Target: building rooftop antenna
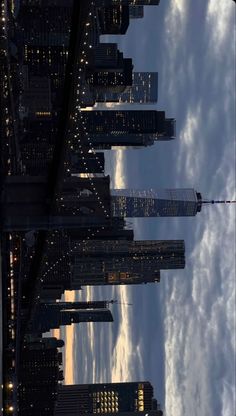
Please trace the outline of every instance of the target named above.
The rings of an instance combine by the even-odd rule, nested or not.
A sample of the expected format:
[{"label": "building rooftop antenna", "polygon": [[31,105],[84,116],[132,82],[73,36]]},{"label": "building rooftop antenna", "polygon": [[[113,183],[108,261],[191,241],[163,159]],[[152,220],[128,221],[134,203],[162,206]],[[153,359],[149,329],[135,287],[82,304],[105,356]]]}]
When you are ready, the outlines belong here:
[{"label": "building rooftop antenna", "polygon": [[201,203],[204,204],[225,204],[236,203],[236,200],[202,200]]}]

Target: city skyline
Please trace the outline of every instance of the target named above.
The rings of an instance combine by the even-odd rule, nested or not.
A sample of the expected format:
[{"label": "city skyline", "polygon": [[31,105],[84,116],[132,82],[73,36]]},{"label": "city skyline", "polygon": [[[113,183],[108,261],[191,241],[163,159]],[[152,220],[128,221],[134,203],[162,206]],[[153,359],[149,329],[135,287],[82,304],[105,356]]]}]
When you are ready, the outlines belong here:
[{"label": "city skyline", "polygon": [[[229,416],[233,409],[235,380],[232,369],[235,352],[233,341],[235,330],[234,302],[235,298],[235,239],[235,156],[232,151],[232,137],[235,133],[234,103],[235,47],[228,55],[230,32],[233,26],[232,6],[215,6],[213,0],[190,3],[185,0],[162,2],[158,0],[97,0],[93,3],[60,0],[40,1],[32,4],[25,0],[6,9],[4,0],[0,4],[3,19],[0,23],[1,49],[1,102],[5,109],[0,118],[1,137],[1,270],[3,297],[3,379],[0,394],[4,414],[52,415],[55,402],[58,414],[81,412],[130,415],[134,413],[172,416],[204,414],[206,408],[211,416],[219,413]],[[149,392],[157,391],[158,401],[146,397],[145,386]],[[216,35],[213,29],[218,23],[220,14],[223,22]],[[129,401],[125,397],[125,387],[130,390]],[[201,195],[214,196],[216,200],[207,199]],[[202,210],[203,204],[212,208]],[[199,34],[199,22],[203,29]]]},{"label": "city skyline", "polygon": [[[134,303],[132,308],[123,305],[121,312],[117,314],[121,320],[120,325],[113,329],[107,354],[112,353],[109,370],[105,371],[99,358],[101,351],[96,328],[83,332],[83,336],[89,333],[84,351],[90,349],[90,358],[87,363],[88,370],[83,380],[91,381],[91,371],[95,380],[117,380],[127,375],[134,377],[138,374],[154,381],[159,392],[162,388],[160,378],[164,379],[164,370],[160,363],[163,356],[167,360],[166,371],[169,376],[166,382],[166,390],[172,393],[166,400],[165,408],[168,414],[176,415],[176,403],[178,403],[177,415],[205,413],[205,408],[209,409],[209,415],[222,412],[230,415],[233,411],[233,392],[231,388],[234,377],[230,368],[234,355],[232,338],[225,327],[225,322],[232,322],[234,297],[229,294],[233,288],[235,264],[231,243],[234,239],[234,207],[215,206],[205,209],[195,218],[172,219],[150,220],[135,219],[135,238],[160,238],[185,237],[188,261],[185,271],[178,274],[169,272],[169,276],[163,280],[153,293],[153,287],[123,289],[119,296],[124,303]],[[234,134],[234,121],[232,98],[235,83],[231,82],[231,93],[226,87],[223,80],[230,82],[233,78],[233,60],[234,48],[231,43],[235,4],[228,2],[216,5],[213,1],[190,4],[185,1],[159,3],[158,11],[145,8],[144,21],[132,22],[125,39],[119,39],[119,47],[128,56],[132,53],[135,70],[157,70],[159,74],[159,98],[158,109],[165,108],[168,115],[173,115],[177,122],[177,138],[174,142],[159,144],[139,154],[130,150],[119,150],[110,155],[106,154],[107,172],[112,172],[112,188],[144,189],[194,187],[207,197],[234,198],[234,158],[232,153],[232,138]],[[143,56],[145,60],[145,68],[139,53],[139,45],[133,43],[142,29],[142,45],[146,52]],[[230,113],[226,127],[224,119],[221,99]],[[219,356],[223,364],[218,363],[215,372],[212,351]],[[231,54],[221,56],[220,51],[231,44]],[[100,290],[88,289],[87,296],[102,295]],[[224,350],[221,340],[226,336],[229,341],[228,350]],[[79,335],[75,333],[75,345],[83,349]],[[145,348],[151,332],[152,343],[145,354]],[[193,19],[197,16],[204,30],[199,34],[199,24]],[[158,321],[160,316],[164,320],[166,331]],[[146,325],[151,317],[156,316],[156,322]],[[205,118],[212,107],[209,123]],[[131,340],[127,337],[131,327],[133,327]],[[96,365],[91,357],[95,352],[97,358]],[[213,327],[219,328],[213,338]],[[195,360],[192,355],[198,359],[197,365],[191,365]],[[78,356],[75,362],[84,365]],[[75,371],[75,380],[82,380]],[[229,370],[223,374],[222,365]],[[206,316],[210,323],[210,327],[205,323]],[[228,381],[227,387],[223,380],[225,376]],[[172,319],[173,315],[178,317],[177,322]],[[205,346],[201,346],[201,339],[205,341]],[[183,366],[182,355],[187,362]],[[140,325],[135,325],[137,316]],[[162,358],[157,359],[157,350]],[[115,289],[111,296],[117,296]],[[150,311],[146,302],[152,305]],[[195,334],[191,327],[198,329]],[[68,381],[72,377],[68,371]],[[164,348],[159,346],[163,340]],[[152,334],[156,331],[155,341]],[[224,304],[228,304],[226,312]]]}]

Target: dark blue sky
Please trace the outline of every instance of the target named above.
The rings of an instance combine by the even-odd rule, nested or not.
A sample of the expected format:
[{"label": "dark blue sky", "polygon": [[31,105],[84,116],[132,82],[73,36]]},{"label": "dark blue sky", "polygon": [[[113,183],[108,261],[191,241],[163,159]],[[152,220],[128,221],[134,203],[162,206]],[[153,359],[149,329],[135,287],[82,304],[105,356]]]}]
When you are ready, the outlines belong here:
[{"label": "dark blue sky", "polygon": [[[74,350],[75,368],[75,382],[102,382],[147,379],[153,383],[156,396],[162,403],[168,416],[213,416],[217,415],[232,416],[235,411],[234,389],[235,383],[233,368],[235,361],[235,208],[226,206],[210,206],[205,208],[195,218],[138,220],[134,221],[136,239],[186,239],[186,270],[163,272],[161,284],[133,287],[88,289],[83,291],[83,298],[114,298],[133,303],[133,307],[122,305],[114,307],[115,324],[81,325],[74,333],[76,345]],[[136,71],[159,71],[159,100],[156,108],[166,111],[168,117],[175,117],[177,121],[177,139],[169,143],[159,143],[143,151],[135,150],[114,151],[107,153],[107,171],[111,174],[114,186],[140,188],[193,187],[208,198],[233,198],[235,189],[235,5],[231,0],[161,0],[159,7],[146,7],[144,20],[131,23],[127,36],[118,37],[120,48],[128,58],[132,56]]]}]

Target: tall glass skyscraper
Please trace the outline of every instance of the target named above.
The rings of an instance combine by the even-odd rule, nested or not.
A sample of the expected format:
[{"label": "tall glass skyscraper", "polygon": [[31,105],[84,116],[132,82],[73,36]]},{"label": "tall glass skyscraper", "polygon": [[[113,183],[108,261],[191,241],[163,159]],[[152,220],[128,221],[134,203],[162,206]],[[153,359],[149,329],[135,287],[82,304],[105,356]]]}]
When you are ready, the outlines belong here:
[{"label": "tall glass skyscraper", "polygon": [[144,190],[115,189],[111,190],[111,203],[112,215],[115,217],[158,217],[187,216],[194,216],[201,211],[202,201],[201,194],[190,188],[185,189]]}]

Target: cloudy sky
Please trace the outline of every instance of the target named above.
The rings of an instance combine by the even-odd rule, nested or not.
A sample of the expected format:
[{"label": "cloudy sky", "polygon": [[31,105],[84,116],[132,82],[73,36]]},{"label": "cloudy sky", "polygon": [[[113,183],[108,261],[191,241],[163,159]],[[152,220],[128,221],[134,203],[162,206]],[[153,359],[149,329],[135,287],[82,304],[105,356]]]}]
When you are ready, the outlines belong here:
[{"label": "cloudy sky", "polygon": [[[167,416],[235,416],[234,386],[235,342],[235,207],[215,206],[205,207],[195,218],[163,219],[140,219],[133,222],[136,239],[184,239],[186,244],[186,269],[162,273],[161,283],[134,287],[85,289],[83,293],[66,295],[78,298],[97,299],[114,298],[121,301],[123,305],[113,307],[114,323],[84,325],[67,331],[66,368],[66,382],[98,382],[142,380],[149,380],[154,386],[156,398],[161,402]],[[136,71],[159,71],[159,99],[156,108],[167,112],[167,117],[175,117],[177,121],[177,139],[169,143],[160,143],[143,150],[121,150],[107,153],[107,171],[111,174],[114,187],[152,188],[193,187],[207,198],[223,199],[235,197],[235,49],[235,3],[231,0],[161,0],[159,7],[146,7],[144,19],[132,23],[126,36],[118,37],[120,48],[127,57],[132,57]]]}]

